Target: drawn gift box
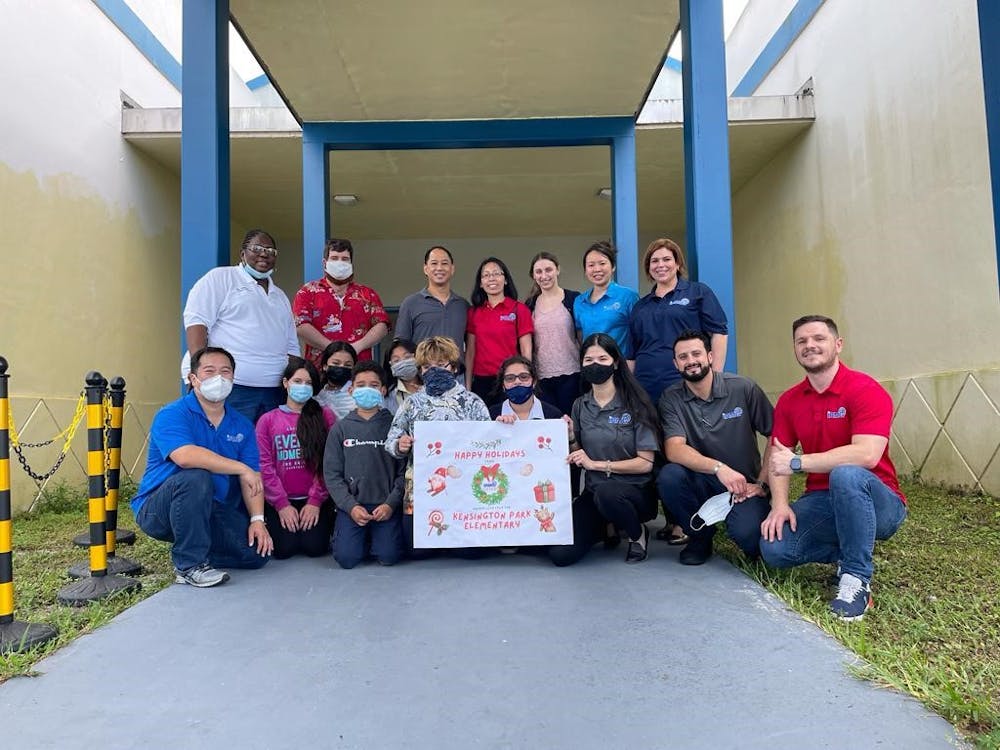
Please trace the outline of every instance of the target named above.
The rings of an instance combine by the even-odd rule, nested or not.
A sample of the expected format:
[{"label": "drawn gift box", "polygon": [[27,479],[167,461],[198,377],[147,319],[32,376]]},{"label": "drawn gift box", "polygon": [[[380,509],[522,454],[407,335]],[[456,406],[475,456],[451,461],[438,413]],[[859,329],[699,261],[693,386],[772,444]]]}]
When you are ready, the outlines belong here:
[{"label": "drawn gift box", "polygon": [[554,492],[554,486],[550,480],[537,482],[534,488],[535,501],[539,503],[546,503],[555,501]]}]

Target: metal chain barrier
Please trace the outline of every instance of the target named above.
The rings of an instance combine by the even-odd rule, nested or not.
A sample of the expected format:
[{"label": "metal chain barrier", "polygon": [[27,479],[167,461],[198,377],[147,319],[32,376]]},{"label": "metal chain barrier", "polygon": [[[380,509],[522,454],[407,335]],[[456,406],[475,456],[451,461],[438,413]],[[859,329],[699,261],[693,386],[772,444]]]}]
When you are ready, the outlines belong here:
[{"label": "metal chain barrier", "polygon": [[[8,428],[10,439],[10,444],[14,451],[22,468],[35,482],[40,484],[46,481],[56,473],[67,456],[76,433],[83,420],[86,409],[85,392],[81,392],[74,414],[69,425],[54,437],[45,441],[30,443],[21,442],[17,432],[13,415],[8,413]],[[54,443],[63,437],[64,443],[54,464],[47,472],[40,474],[34,471],[29,465],[23,450],[28,449],[45,447]]]}]

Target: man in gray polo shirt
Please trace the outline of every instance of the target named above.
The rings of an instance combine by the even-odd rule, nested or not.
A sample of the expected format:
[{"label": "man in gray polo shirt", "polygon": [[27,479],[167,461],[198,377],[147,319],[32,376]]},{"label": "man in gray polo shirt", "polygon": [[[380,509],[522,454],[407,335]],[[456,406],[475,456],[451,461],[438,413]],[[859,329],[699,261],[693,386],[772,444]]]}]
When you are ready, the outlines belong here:
[{"label": "man in gray polo shirt", "polygon": [[680,563],[690,565],[701,565],[711,557],[715,526],[709,526],[698,531],[691,530],[691,518],[708,498],[726,491],[731,492],[734,504],[726,519],[728,534],[749,558],[759,557],[760,525],[769,512],[766,451],[762,462],[756,435],[770,436],[773,422],[773,407],[759,386],[748,378],[731,373],[713,372],[710,337],[702,331],[686,330],[674,342],[674,363],[684,379],[662,393],[658,406],[665,437],[665,453],[669,462],[659,473],[657,484],[663,502],[691,539],[680,555]]},{"label": "man in gray polo shirt", "polygon": [[418,343],[434,336],[446,336],[454,340],[460,351],[460,361],[464,363],[464,350],[466,326],[469,303],[451,290],[451,281],[456,269],[452,255],[445,247],[434,246],[425,253],[423,271],[429,282],[425,288],[405,298],[400,306],[395,327],[395,335],[399,338],[408,339]]}]

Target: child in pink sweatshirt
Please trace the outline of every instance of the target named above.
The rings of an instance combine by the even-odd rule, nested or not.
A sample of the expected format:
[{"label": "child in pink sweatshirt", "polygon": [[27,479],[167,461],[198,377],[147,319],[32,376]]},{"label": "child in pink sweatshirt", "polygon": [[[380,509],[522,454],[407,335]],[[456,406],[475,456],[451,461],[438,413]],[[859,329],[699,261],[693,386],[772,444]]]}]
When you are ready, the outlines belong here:
[{"label": "child in pink sweatshirt", "polygon": [[313,396],[321,388],[319,375],[312,363],[294,357],[284,371],[282,383],[288,394],[285,404],[264,414],[257,422],[256,432],[266,504],[265,511],[266,522],[274,542],[274,558],[284,559],[300,552],[310,556],[320,556],[328,553],[334,522],[334,506],[324,483],[322,462],[327,433],[337,419],[332,412],[320,406]]}]

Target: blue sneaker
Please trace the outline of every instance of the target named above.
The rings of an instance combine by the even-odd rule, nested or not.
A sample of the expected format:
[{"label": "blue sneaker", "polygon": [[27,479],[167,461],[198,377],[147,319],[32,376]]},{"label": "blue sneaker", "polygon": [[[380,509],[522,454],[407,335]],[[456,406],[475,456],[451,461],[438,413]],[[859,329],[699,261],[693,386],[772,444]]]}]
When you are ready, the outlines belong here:
[{"label": "blue sneaker", "polygon": [[844,621],[858,621],[862,619],[865,613],[873,604],[870,592],[870,585],[852,574],[844,573],[840,578],[837,597],[830,604],[831,611],[839,618]]}]

